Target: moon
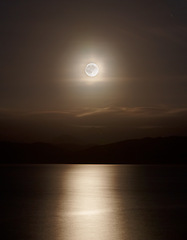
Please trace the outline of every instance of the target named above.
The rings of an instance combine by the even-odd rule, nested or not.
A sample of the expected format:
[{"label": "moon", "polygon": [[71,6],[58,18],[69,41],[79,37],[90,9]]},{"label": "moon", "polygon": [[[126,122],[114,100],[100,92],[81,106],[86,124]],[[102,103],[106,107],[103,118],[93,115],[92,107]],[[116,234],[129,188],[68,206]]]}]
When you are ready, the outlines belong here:
[{"label": "moon", "polygon": [[90,77],[95,77],[99,72],[99,68],[97,64],[93,63],[90,63],[86,65],[85,69],[85,73]]}]

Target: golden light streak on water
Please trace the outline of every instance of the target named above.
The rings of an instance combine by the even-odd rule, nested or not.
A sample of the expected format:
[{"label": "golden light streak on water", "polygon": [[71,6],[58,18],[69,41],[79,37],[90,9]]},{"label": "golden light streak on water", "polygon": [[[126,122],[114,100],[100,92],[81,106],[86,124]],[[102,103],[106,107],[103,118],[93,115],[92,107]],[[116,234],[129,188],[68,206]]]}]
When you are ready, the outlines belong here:
[{"label": "golden light streak on water", "polygon": [[91,240],[100,239],[104,240],[121,239],[127,238],[125,227],[120,218],[120,208],[119,210],[120,200],[115,185],[115,173],[111,179],[111,174],[107,166],[106,172],[104,165],[103,167],[95,165],[73,165],[68,171],[63,183],[63,188],[65,187],[66,191],[61,204],[61,210],[62,218],[67,220],[62,222],[64,227],[61,233],[62,240]]}]

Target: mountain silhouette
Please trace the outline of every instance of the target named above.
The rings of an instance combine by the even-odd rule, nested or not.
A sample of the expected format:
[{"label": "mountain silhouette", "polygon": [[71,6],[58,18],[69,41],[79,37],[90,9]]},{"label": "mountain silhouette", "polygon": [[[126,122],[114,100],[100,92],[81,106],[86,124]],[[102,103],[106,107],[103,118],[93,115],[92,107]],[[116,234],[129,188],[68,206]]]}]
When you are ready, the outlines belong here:
[{"label": "mountain silhouette", "polygon": [[187,164],[187,137],[170,137],[148,138],[127,140],[119,142],[91,147],[77,147],[73,144],[65,145],[61,144],[39,143],[41,142],[33,143],[0,142],[1,159],[0,164],[24,164],[28,163],[32,164],[47,163],[83,163],[124,164]]}]

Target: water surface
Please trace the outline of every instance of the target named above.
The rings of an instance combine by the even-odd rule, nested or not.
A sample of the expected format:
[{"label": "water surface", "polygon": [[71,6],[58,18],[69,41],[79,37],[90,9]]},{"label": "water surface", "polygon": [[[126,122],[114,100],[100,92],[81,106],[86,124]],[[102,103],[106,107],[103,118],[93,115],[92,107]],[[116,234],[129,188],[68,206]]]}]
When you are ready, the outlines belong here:
[{"label": "water surface", "polygon": [[97,239],[104,240],[158,240],[187,239],[187,181],[186,166],[156,166],[122,165],[84,165],[38,165],[16,166],[1,166],[0,171],[0,184],[1,192],[0,205],[1,211],[0,215],[2,239],[37,240],[63,240],[93,240]]}]

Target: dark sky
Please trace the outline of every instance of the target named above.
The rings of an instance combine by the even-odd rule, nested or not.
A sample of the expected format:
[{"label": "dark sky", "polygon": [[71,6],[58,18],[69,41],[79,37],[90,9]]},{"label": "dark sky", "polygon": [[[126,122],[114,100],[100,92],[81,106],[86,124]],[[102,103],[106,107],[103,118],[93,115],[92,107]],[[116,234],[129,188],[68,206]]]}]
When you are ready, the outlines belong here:
[{"label": "dark sky", "polygon": [[[150,136],[187,135],[187,0],[160,0],[156,1],[150,0],[113,1],[107,0],[82,1],[78,0],[59,1],[53,0],[0,0],[1,53],[0,70],[0,139],[21,141],[50,140],[67,138],[101,143],[130,138]],[[99,65],[100,72],[94,81],[85,75],[84,68],[91,61]]]}]

